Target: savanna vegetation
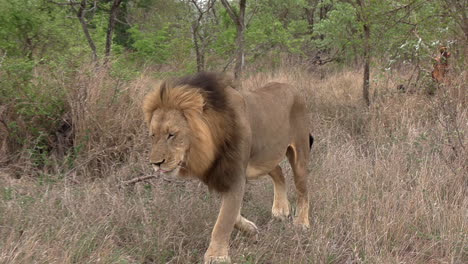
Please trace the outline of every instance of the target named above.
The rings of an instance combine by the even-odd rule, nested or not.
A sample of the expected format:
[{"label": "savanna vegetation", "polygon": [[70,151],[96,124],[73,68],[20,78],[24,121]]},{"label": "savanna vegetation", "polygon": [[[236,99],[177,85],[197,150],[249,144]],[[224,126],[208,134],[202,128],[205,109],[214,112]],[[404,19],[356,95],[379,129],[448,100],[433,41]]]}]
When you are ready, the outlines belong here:
[{"label": "savanna vegetation", "polygon": [[[468,257],[468,99],[467,95],[468,21],[468,2],[464,0],[238,0],[0,0],[0,263],[197,263],[202,261],[220,200],[199,183],[160,178],[129,184],[124,182],[153,173],[147,161],[149,142],[141,110],[142,97],[163,79],[204,71],[224,72],[236,78],[239,89],[250,90],[272,81],[288,82],[301,91],[307,101],[315,143],[311,153],[309,182],[311,228],[307,231],[296,229],[290,221],[280,222],[271,220],[272,182],[267,178],[248,183],[243,213],[260,227],[259,236],[250,238],[234,231],[230,254],[234,263],[468,263]],[[434,81],[431,74],[440,45],[449,49],[448,72],[443,82]],[[291,205],[295,199],[290,168],[285,161]]]}]

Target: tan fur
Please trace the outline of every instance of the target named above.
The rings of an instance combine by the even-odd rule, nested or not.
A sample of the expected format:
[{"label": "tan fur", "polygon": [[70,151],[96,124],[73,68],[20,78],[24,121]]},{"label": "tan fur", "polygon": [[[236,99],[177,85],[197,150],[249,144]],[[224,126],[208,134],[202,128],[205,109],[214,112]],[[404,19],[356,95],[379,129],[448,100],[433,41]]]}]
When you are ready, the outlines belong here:
[{"label": "tan fur", "polygon": [[[143,105],[143,109],[146,121],[149,125],[153,112],[157,109],[180,110],[184,115],[187,120],[192,133],[191,140],[191,149],[187,158],[187,163],[190,167],[190,171],[196,175],[201,175],[211,164],[214,158],[217,144],[222,133],[217,127],[210,126],[212,120],[219,118],[213,111],[209,110],[203,115],[204,100],[202,95],[196,90],[186,85],[169,89],[166,83],[156,89],[145,97]],[[166,89],[164,96],[160,98],[161,89]]]},{"label": "tan fur", "polygon": [[229,87],[224,77],[213,74],[201,74],[181,80],[163,84],[145,97],[143,109],[153,142],[150,160],[156,168],[168,173],[176,172],[181,176],[196,177],[221,194],[222,202],[218,218],[212,232],[211,241],[205,256],[205,263],[214,263],[229,260],[228,252],[230,235],[234,227],[249,233],[257,233],[257,228],[254,223],[242,217],[240,213],[245,181],[264,175],[270,175],[274,184],[274,201],[272,209],[273,217],[285,220],[289,214],[289,205],[287,198],[285,180],[279,163],[286,155],[293,169],[298,198],[298,213],[294,223],[305,228],[309,228],[307,180],[308,171],[307,164],[311,141],[307,124],[306,108],[299,94],[291,87],[285,84],[273,83],[252,92],[241,93]]},{"label": "tan fur", "polygon": [[447,74],[449,71],[449,67],[448,58],[452,55],[450,54],[452,53],[448,52],[448,48],[444,46],[440,46],[442,47],[439,47],[439,52],[440,54],[436,57],[434,58],[435,62],[433,66],[433,70],[431,73],[433,80],[437,82],[437,83],[441,83],[450,84],[450,79],[447,78]]}]

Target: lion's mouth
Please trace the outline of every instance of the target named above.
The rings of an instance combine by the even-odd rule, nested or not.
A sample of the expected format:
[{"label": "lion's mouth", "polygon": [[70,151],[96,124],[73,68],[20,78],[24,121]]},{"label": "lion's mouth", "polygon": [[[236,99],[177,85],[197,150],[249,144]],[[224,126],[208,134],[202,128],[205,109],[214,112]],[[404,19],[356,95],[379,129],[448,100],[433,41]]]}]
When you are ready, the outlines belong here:
[{"label": "lion's mouth", "polygon": [[178,172],[182,167],[183,162],[181,160],[175,167],[170,169],[166,168],[162,168],[158,166],[153,166],[153,167],[155,171],[158,175],[162,175],[171,176],[178,173]]},{"label": "lion's mouth", "polygon": [[155,172],[160,173],[168,173],[173,171],[177,168],[169,169],[164,169],[157,166],[153,166],[153,170],[154,168]]},{"label": "lion's mouth", "polygon": [[184,164],[186,164],[182,161],[180,161],[177,165],[172,168],[162,168],[159,166],[153,165],[153,168],[156,173],[157,176],[170,176],[170,177],[174,176],[174,177],[179,175],[180,171],[184,169]]}]

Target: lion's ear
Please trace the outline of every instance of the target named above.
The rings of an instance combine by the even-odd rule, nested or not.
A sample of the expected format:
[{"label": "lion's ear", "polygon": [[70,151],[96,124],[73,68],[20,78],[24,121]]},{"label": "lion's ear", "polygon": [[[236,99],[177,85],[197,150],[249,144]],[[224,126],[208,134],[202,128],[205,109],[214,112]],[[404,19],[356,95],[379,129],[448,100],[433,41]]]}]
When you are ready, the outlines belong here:
[{"label": "lion's ear", "polygon": [[162,106],[162,103],[164,98],[167,94],[168,84],[165,80],[157,88],[147,94],[144,98],[142,108],[144,114],[144,118],[145,122],[149,125],[151,121],[154,111]]},{"label": "lion's ear", "polygon": [[167,90],[169,85],[168,84],[168,80],[166,80],[162,82],[159,88],[160,101],[163,102],[164,100],[164,98],[167,94]]}]

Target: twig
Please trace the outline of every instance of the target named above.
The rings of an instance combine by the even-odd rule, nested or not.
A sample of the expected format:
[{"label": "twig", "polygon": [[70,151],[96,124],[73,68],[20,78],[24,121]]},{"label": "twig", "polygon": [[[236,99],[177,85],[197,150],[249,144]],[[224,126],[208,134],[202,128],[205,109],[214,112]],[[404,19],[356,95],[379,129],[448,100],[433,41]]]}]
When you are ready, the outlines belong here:
[{"label": "twig", "polygon": [[126,185],[134,184],[141,181],[145,181],[152,178],[156,178],[155,177],[154,175],[149,175],[151,176],[144,176],[135,178],[131,180],[124,181],[122,182],[125,186]]},{"label": "twig", "polygon": [[236,58],[234,56],[232,57],[231,58],[225,66],[222,71],[222,72],[226,72],[227,69],[234,60]]},{"label": "twig", "polygon": [[61,5],[63,6],[67,5],[70,6],[77,5],[81,4],[79,2],[71,1],[66,2],[62,3],[63,2],[57,2],[52,0],[48,0],[48,2],[53,3],[57,5]]}]

